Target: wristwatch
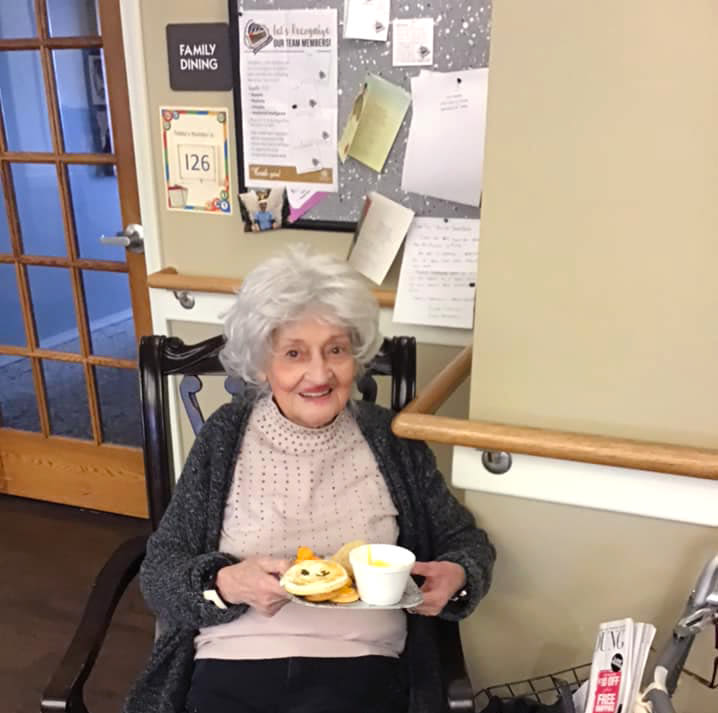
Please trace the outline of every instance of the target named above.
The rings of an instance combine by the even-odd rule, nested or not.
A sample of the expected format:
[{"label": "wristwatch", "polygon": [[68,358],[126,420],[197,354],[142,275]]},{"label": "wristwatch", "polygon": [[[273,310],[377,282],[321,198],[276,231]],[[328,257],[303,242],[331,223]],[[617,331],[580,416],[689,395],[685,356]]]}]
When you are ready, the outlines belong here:
[{"label": "wristwatch", "polygon": [[231,604],[223,599],[216,585],[216,580],[215,580],[212,587],[204,590],[203,593],[203,598],[207,601],[213,603],[217,607],[221,609],[228,609]]}]

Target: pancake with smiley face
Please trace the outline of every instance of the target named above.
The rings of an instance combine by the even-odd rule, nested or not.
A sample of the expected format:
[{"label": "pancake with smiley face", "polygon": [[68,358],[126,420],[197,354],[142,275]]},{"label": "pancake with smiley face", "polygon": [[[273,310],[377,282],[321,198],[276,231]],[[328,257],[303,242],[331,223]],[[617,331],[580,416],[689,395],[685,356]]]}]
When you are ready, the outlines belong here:
[{"label": "pancake with smiley face", "polygon": [[336,591],[350,583],[350,579],[344,567],[340,564],[330,560],[314,559],[299,562],[290,567],[284,574],[280,580],[280,585],[288,592],[297,596],[318,595]]}]

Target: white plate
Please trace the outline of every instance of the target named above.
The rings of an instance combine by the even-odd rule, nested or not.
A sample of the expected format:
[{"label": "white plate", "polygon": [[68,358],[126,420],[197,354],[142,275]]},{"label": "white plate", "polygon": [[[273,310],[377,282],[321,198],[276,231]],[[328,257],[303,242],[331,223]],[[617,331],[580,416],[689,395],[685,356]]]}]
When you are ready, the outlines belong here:
[{"label": "white plate", "polygon": [[371,609],[376,610],[393,609],[412,608],[420,605],[423,601],[423,597],[419,588],[412,578],[409,577],[403,596],[396,604],[381,606],[367,604],[361,600],[354,602],[345,604],[330,602],[310,602],[301,597],[290,594],[290,598],[297,603],[306,606],[322,608],[361,609]]}]

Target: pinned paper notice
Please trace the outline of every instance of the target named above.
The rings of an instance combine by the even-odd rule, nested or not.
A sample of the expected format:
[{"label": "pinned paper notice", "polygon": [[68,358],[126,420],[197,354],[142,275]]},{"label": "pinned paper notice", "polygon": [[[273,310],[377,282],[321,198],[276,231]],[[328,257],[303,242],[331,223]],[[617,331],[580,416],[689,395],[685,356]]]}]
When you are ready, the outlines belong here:
[{"label": "pinned paper notice", "polygon": [[375,192],[367,194],[361,220],[358,225],[353,248],[348,261],[358,271],[377,284],[382,283],[395,257],[408,230],[414,215],[413,211]]},{"label": "pinned paper notice", "polygon": [[242,110],[241,114],[243,142],[242,160],[246,186],[253,188],[291,187],[333,192],[338,191],[338,161],[336,153],[338,116],[337,78],[338,74],[338,25],[336,8],[256,10],[239,14],[239,76],[247,80],[240,82]]},{"label": "pinned paper notice", "polygon": [[344,39],[357,39],[387,42],[390,17],[390,0],[345,0],[344,7]]},{"label": "pinned paper notice", "polygon": [[369,75],[356,98],[339,142],[338,151],[340,159],[343,163],[349,155],[380,173],[411,102],[411,97],[404,89],[375,75]]},{"label": "pinned paper notice", "polygon": [[425,18],[405,19],[393,19],[392,56],[393,66],[432,66],[434,59],[434,20],[430,17]]},{"label": "pinned paper notice", "polygon": [[413,222],[406,239],[393,316],[393,322],[469,329],[473,327],[479,236],[479,221],[469,219],[417,218]]},{"label": "pinned paper notice", "polygon": [[401,186],[402,190],[478,207],[482,186],[488,79],[488,68],[441,73],[423,70],[411,80],[412,90],[413,114],[406,147]]}]

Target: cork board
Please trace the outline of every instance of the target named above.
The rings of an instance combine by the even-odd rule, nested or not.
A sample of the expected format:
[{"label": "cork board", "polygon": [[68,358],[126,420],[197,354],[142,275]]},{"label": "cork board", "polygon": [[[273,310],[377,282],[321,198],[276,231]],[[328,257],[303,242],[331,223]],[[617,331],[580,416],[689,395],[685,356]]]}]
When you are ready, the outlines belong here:
[{"label": "cork board", "polygon": [[[417,216],[430,216],[462,218],[479,218],[478,208],[402,191],[401,186],[403,159],[411,118],[410,106],[381,174],[352,159],[339,163],[338,192],[330,194],[292,226],[297,228],[353,231],[360,214],[364,196],[370,191],[377,191],[414,211]],[[491,2],[472,2],[461,4],[447,0],[432,0],[428,2],[391,1],[391,18],[434,17],[434,65],[422,68],[435,71],[454,71],[488,66],[491,22]],[[418,75],[421,67],[392,67],[392,29],[386,42],[342,39],[344,0],[326,0],[321,7],[338,9],[338,88],[339,93],[338,130],[339,135],[366,74],[373,73],[410,91],[410,77]],[[229,0],[230,34],[234,66],[234,91],[239,182],[240,193],[245,190],[242,162],[242,144],[238,33],[238,14],[255,10],[307,9],[307,0]]]}]

